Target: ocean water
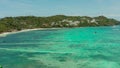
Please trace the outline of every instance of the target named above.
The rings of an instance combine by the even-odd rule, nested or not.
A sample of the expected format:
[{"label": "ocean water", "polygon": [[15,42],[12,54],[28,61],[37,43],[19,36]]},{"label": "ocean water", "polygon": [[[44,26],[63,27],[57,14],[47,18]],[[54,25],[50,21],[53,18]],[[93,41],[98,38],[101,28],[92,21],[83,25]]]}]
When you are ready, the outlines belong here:
[{"label": "ocean water", "polygon": [[120,26],[116,26],[114,27],[110,26],[108,27],[94,27],[74,28],[68,28],[56,29],[42,30],[38,30],[26,32],[18,33],[9,35],[5,37],[1,37],[0,40],[0,65],[4,66],[2,67],[5,68],[120,68]]}]

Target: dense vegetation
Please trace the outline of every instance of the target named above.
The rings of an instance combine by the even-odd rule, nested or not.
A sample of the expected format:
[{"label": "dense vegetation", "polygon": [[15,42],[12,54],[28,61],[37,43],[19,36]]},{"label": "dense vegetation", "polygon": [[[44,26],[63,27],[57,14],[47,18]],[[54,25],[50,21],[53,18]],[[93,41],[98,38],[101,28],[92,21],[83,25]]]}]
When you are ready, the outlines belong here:
[{"label": "dense vegetation", "polygon": [[79,16],[69,16],[59,15],[55,15],[57,16],[43,17],[27,16],[11,17],[7,17],[0,19],[0,33],[5,32],[16,31],[24,29],[40,28],[45,28],[60,27],[76,27],[91,26],[105,26],[118,25],[119,23],[120,22],[114,19],[109,19],[103,16],[93,17],[81,16],[83,17]]}]

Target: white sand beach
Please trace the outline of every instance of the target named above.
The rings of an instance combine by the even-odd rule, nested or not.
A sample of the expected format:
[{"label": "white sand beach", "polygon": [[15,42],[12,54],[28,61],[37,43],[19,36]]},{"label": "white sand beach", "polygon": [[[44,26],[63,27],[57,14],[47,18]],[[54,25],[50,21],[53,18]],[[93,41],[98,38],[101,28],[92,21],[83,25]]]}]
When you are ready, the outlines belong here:
[{"label": "white sand beach", "polygon": [[19,31],[6,32],[0,34],[0,37],[5,37],[10,34],[14,34],[17,33],[30,31],[37,30],[41,30],[54,29],[61,29],[59,28],[37,28],[33,29],[26,29]]}]

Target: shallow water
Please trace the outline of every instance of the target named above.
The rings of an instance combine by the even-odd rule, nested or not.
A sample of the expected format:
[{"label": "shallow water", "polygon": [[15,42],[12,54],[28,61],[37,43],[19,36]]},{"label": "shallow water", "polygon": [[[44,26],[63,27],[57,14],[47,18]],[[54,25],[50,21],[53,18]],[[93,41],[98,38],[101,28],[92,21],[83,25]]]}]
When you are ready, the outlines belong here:
[{"label": "shallow water", "polygon": [[120,68],[120,26],[113,27],[111,26],[109,27],[95,27],[75,28],[70,28],[56,29],[44,30],[40,30],[25,32],[14,34],[9,35],[5,37],[1,37],[0,40],[0,65],[4,66],[2,67],[5,68]]}]

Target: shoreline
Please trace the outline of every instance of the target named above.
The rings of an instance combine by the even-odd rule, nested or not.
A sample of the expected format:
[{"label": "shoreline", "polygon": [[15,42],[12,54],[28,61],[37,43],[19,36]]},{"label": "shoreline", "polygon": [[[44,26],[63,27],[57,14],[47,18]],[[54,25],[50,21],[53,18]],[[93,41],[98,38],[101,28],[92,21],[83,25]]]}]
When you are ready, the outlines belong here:
[{"label": "shoreline", "polygon": [[[14,34],[18,33],[31,31],[38,30],[42,30],[55,29],[63,29],[61,28],[34,28],[32,29],[25,29],[18,31],[6,32],[0,33],[0,39],[2,37],[6,37],[7,35]],[[75,28],[84,28],[82,27],[72,27]],[[98,26],[101,27],[105,27],[103,26]],[[120,25],[115,25],[118,26]],[[111,26],[114,27],[116,26]]]},{"label": "shoreline", "polygon": [[0,33],[0,39],[2,37],[6,37],[7,35],[14,34],[18,33],[31,31],[37,30],[41,30],[54,29],[61,29],[59,28],[35,28],[33,29],[25,29],[18,31],[6,32]]}]

